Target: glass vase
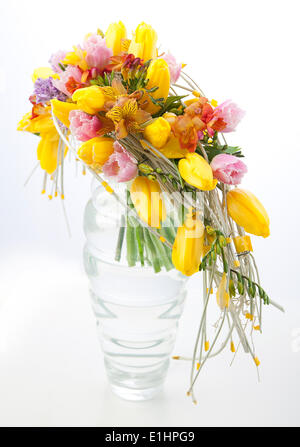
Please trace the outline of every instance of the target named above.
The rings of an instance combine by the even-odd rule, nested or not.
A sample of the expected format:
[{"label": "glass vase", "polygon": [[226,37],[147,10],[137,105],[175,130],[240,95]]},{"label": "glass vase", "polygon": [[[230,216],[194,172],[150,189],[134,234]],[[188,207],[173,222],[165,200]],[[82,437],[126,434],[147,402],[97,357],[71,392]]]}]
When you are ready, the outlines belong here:
[{"label": "glass vase", "polygon": [[[156,273],[151,265],[137,263],[133,266],[128,267],[126,239],[120,254],[120,236],[124,222],[123,211],[115,197],[107,192],[95,179],[92,184],[92,197],[86,205],[84,217],[84,230],[87,240],[84,250],[84,267],[89,278],[92,306],[96,319],[98,335],[103,352],[107,376],[114,393],[127,400],[144,400],[152,398],[161,391],[168,369],[171,354],[174,346],[179,319],[182,313],[186,294],[186,278],[173,268],[168,271],[165,267]],[[118,195],[125,198],[126,194],[126,186],[120,184],[113,186]]]}]

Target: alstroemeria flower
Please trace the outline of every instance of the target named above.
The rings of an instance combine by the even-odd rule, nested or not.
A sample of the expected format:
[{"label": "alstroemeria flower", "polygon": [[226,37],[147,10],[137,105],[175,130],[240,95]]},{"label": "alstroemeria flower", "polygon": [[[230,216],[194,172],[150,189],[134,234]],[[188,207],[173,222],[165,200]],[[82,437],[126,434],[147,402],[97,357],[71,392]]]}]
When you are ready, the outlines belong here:
[{"label": "alstroemeria flower", "polygon": [[66,69],[66,70],[60,73],[59,75],[60,79],[55,79],[53,80],[53,84],[55,87],[66,95],[70,97],[71,97],[75,90],[83,85],[81,83],[82,71],[77,67],[69,65]]},{"label": "alstroemeria flower", "polygon": [[198,136],[193,122],[191,118],[186,115],[181,115],[183,116],[178,116],[172,126],[173,133],[176,138],[178,138],[181,148],[186,149],[190,152],[195,152],[198,140]]},{"label": "alstroemeria flower", "polygon": [[106,176],[111,178],[119,182],[126,182],[132,180],[137,175],[138,171],[137,164],[136,160],[132,157],[124,147],[116,141],[115,141],[113,146],[114,150],[113,154],[109,157],[108,161],[103,165],[103,172]]},{"label": "alstroemeria flower", "polygon": [[139,109],[138,104],[136,99],[132,97],[121,96],[116,102],[114,106],[106,113],[106,117],[113,121],[114,125],[115,125],[116,135],[118,139],[125,138],[129,132],[137,132],[142,131],[141,124],[151,119],[151,114],[141,109]]},{"label": "alstroemeria flower", "polygon": [[86,141],[95,137],[99,135],[99,132],[102,127],[102,124],[99,118],[95,115],[90,115],[80,110],[74,110],[69,113],[70,126],[70,130],[73,135],[80,141]]},{"label": "alstroemeria flower", "polygon": [[236,127],[241,120],[245,116],[245,112],[241,109],[234,103],[229,100],[227,100],[214,109],[214,119],[222,119],[226,123],[226,127],[221,132],[230,132],[235,131]]},{"label": "alstroemeria flower", "polygon": [[210,165],[213,171],[214,177],[226,184],[232,185],[236,185],[240,183],[244,174],[247,173],[247,167],[243,161],[239,158],[229,154],[223,153],[225,154],[219,154],[214,157]]}]

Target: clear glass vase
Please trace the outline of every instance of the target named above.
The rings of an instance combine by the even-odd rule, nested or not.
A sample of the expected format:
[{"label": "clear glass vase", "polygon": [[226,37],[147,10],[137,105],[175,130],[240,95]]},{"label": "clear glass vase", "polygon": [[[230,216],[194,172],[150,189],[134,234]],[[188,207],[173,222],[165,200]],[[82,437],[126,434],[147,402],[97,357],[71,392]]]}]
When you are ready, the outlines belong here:
[{"label": "clear glass vase", "polygon": [[[102,347],[107,375],[113,391],[120,397],[131,400],[144,400],[152,398],[161,391],[168,369],[170,357],[174,346],[179,319],[183,309],[186,293],[186,278],[174,269],[167,271],[163,268],[159,273],[155,273],[151,265],[129,267],[127,262],[126,243],[123,244],[120,260],[115,260],[120,228],[123,224],[122,217],[123,210],[113,195],[109,194],[95,179],[92,185],[92,198],[87,204],[84,216],[84,229],[87,240],[84,250],[84,266],[90,282],[90,292],[93,310],[96,316],[99,339]],[[120,196],[126,196],[126,187],[122,185],[115,185],[115,189]]]}]

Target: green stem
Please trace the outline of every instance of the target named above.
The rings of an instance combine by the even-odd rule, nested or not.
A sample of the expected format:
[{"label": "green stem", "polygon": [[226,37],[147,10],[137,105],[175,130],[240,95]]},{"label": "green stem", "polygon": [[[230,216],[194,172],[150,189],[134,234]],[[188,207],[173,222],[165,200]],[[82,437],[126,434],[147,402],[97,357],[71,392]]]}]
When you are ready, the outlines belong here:
[{"label": "green stem", "polygon": [[167,271],[171,270],[173,267],[173,265],[168,256],[162,244],[156,237],[151,234],[150,233],[150,237],[152,240],[153,244],[156,251],[157,256],[161,262],[165,267]]},{"label": "green stem", "polygon": [[139,258],[141,263],[141,266],[144,266],[144,234],[143,229],[141,225],[137,225],[135,233],[137,242]]},{"label": "green stem", "polygon": [[119,231],[118,239],[117,244],[115,256],[115,260],[119,262],[121,258],[121,255],[124,238],[125,232],[125,219],[124,215],[122,215],[121,220],[121,225]]},{"label": "green stem", "polygon": [[137,255],[137,251],[135,235],[135,230],[134,226],[131,225],[129,216],[128,218],[127,216],[127,229],[126,233],[127,251],[127,261],[129,266],[131,267],[136,265]]},{"label": "green stem", "polygon": [[151,238],[151,235],[147,228],[144,228],[144,232],[146,245],[148,249],[150,257],[151,262],[155,273],[157,273],[161,271],[161,266],[159,258],[157,257],[157,253],[155,247]]}]

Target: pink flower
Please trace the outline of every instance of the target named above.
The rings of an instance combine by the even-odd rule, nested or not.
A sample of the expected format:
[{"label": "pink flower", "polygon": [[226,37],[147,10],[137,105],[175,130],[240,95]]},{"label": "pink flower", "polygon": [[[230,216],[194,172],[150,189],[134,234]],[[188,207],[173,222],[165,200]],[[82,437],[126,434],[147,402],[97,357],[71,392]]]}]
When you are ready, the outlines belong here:
[{"label": "pink flower", "polygon": [[231,100],[227,100],[214,109],[214,116],[218,118],[222,118],[226,123],[226,128],[221,132],[230,132],[234,131],[236,127],[245,114],[245,112],[238,107],[235,103],[231,102]]},{"label": "pink flower", "polygon": [[66,52],[62,50],[60,50],[53,54],[52,54],[50,59],[49,62],[54,72],[59,73],[63,71],[60,67],[59,65],[64,58],[65,58]]},{"label": "pink flower", "polygon": [[96,67],[101,71],[108,65],[110,57],[113,55],[112,50],[106,46],[106,42],[104,38],[97,34],[93,34],[84,42],[83,47],[87,52],[86,57],[86,61],[90,68]]},{"label": "pink flower", "polygon": [[82,141],[86,141],[93,138],[97,136],[99,131],[102,127],[101,121],[99,119],[96,115],[90,115],[82,111],[78,110],[73,110],[69,113],[70,127],[70,131],[78,140]]},{"label": "pink flower", "polygon": [[175,57],[170,53],[163,55],[163,57],[162,57],[167,63],[169,67],[170,73],[171,84],[175,84],[179,77],[181,72],[182,64],[178,64],[176,61]]},{"label": "pink flower", "polygon": [[136,177],[138,171],[137,167],[137,163],[127,151],[115,140],[114,146],[114,150],[113,154],[109,157],[108,161],[103,165],[103,173],[108,177],[110,177],[118,182],[127,182]]},{"label": "pink flower", "polygon": [[59,90],[65,94],[70,97],[73,94],[75,86],[79,87],[81,84],[82,71],[76,66],[69,65],[66,69],[67,70],[63,71],[59,74],[60,78],[61,79],[53,79],[53,85]]},{"label": "pink flower", "polygon": [[214,177],[225,184],[236,185],[240,183],[244,174],[247,173],[247,167],[239,158],[229,154],[223,153],[225,154],[220,154],[214,157],[210,165],[213,171]]}]

